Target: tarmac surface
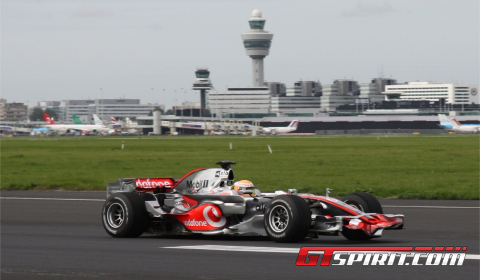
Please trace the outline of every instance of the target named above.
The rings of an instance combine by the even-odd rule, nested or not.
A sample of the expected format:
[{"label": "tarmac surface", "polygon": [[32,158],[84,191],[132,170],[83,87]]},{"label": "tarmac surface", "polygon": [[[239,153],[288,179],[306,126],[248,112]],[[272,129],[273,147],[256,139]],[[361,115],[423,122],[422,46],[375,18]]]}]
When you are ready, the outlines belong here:
[{"label": "tarmac surface", "polygon": [[[478,201],[381,200],[385,213],[404,214],[406,230],[385,232],[381,238],[365,242],[351,242],[340,236],[322,237],[293,244],[283,244],[275,243],[264,237],[192,236],[159,237],[145,234],[135,239],[119,239],[110,237],[103,228],[101,221],[101,208],[106,197],[105,192],[27,191],[1,191],[1,279],[321,279],[479,279],[480,262],[479,237],[480,206]],[[319,247],[323,246],[397,246],[431,246],[435,247],[452,246],[467,247],[467,257],[462,265],[445,266],[407,265],[364,266],[358,263],[348,266],[295,266],[300,247]],[[425,258],[419,262],[425,264]]]}]

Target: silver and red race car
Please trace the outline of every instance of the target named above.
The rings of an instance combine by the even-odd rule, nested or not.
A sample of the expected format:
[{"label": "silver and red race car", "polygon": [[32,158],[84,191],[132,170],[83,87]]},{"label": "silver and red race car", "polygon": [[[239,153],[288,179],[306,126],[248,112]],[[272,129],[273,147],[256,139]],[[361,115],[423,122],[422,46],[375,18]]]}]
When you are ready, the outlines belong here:
[{"label": "silver and red race car", "polygon": [[146,232],[160,235],[195,234],[216,235],[214,234],[267,236],[275,242],[298,242],[307,237],[316,237],[320,235],[336,235],[340,233],[349,240],[366,240],[382,236],[383,230],[394,230],[403,229],[404,215],[384,214],[379,201],[369,193],[350,194],[341,200],[329,197],[329,188],[325,197],[311,194],[300,194],[294,189],[269,193],[261,193],[258,189],[248,190],[236,190],[232,188],[235,177],[231,166],[236,162],[224,161],[218,163],[221,168],[197,169],[190,172],[180,179],[168,178],[140,178],[120,179],[116,182],[107,184],[107,199],[103,207],[102,216],[103,224],[107,233],[114,237],[137,237]]}]

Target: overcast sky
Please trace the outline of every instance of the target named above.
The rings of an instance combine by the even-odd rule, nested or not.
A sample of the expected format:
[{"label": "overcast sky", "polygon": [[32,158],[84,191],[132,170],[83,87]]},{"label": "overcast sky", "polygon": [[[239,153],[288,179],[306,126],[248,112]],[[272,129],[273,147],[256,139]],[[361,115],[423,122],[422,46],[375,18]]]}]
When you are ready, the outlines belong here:
[{"label": "overcast sky", "polygon": [[246,0],[175,0],[99,1],[77,0],[1,0],[1,96],[9,102],[27,102],[30,107],[43,100],[99,98],[103,87],[103,98],[140,98],[142,103],[157,102],[172,106],[175,99],[199,102],[199,95],[191,90],[196,68],[204,66],[210,69],[212,82],[217,90],[225,90],[227,86],[251,86],[251,60],[245,53],[240,34],[249,30],[248,20],[253,9],[260,9],[266,21],[265,29],[274,34],[270,53],[265,60],[265,80],[282,82],[291,87],[296,80],[318,80],[324,84],[330,84],[335,79],[352,78],[362,83],[380,75],[382,68],[385,77],[393,77],[400,82],[413,81],[425,81],[479,84],[479,0],[344,0],[340,1],[324,0],[303,1],[295,0],[250,1]]}]

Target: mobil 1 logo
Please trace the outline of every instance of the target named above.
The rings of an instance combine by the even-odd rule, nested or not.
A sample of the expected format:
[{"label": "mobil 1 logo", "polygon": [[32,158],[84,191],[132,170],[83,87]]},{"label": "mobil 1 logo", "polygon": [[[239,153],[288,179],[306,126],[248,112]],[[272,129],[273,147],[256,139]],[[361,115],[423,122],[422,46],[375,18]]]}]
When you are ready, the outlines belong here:
[{"label": "mobil 1 logo", "polygon": [[187,181],[187,189],[194,189],[207,188],[209,180],[199,180],[195,181]]}]

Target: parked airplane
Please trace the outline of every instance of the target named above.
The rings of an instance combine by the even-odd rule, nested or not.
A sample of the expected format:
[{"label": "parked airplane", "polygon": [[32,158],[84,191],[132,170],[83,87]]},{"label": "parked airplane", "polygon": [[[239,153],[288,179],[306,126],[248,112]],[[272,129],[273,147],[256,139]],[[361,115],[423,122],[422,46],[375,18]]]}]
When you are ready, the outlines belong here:
[{"label": "parked airplane", "polygon": [[298,120],[294,120],[286,127],[263,127],[260,132],[260,133],[271,134],[271,135],[288,133],[296,130],[298,126],[299,122]]},{"label": "parked airplane", "polygon": [[83,123],[76,114],[74,114],[72,115],[74,123],[75,124],[83,124]]},{"label": "parked airplane", "polygon": [[46,127],[42,127],[44,128],[33,128],[30,134],[32,135],[45,134],[51,131],[50,130],[50,129]]},{"label": "parked airplane", "polygon": [[126,124],[127,132],[131,134],[137,134],[138,132],[137,128],[138,124],[131,121],[130,118],[126,117]]},{"label": "parked airplane", "polygon": [[450,120],[447,116],[443,114],[439,114],[438,116],[439,118],[440,124],[439,126],[443,128],[451,130],[455,132],[472,133],[476,133],[480,132],[480,125],[470,124],[472,125],[463,125],[459,123],[456,119]]},{"label": "parked airplane", "polygon": [[126,123],[128,128],[137,127],[138,123],[134,123],[129,119],[131,118],[126,117]]},{"label": "parked airplane", "polygon": [[12,133],[14,132],[14,128],[10,126],[0,126],[0,133]]},{"label": "parked airplane", "polygon": [[103,125],[103,124],[102,120],[97,116],[99,115],[93,114],[94,122],[95,125]]},{"label": "parked airplane", "polygon": [[78,124],[70,125],[57,124],[52,120],[48,114],[44,114],[44,120],[46,124],[46,127],[52,130],[53,131],[64,133],[78,132],[85,133],[93,132],[94,133],[100,133],[105,132],[109,134],[113,133],[115,131],[103,125],[83,125]]}]

